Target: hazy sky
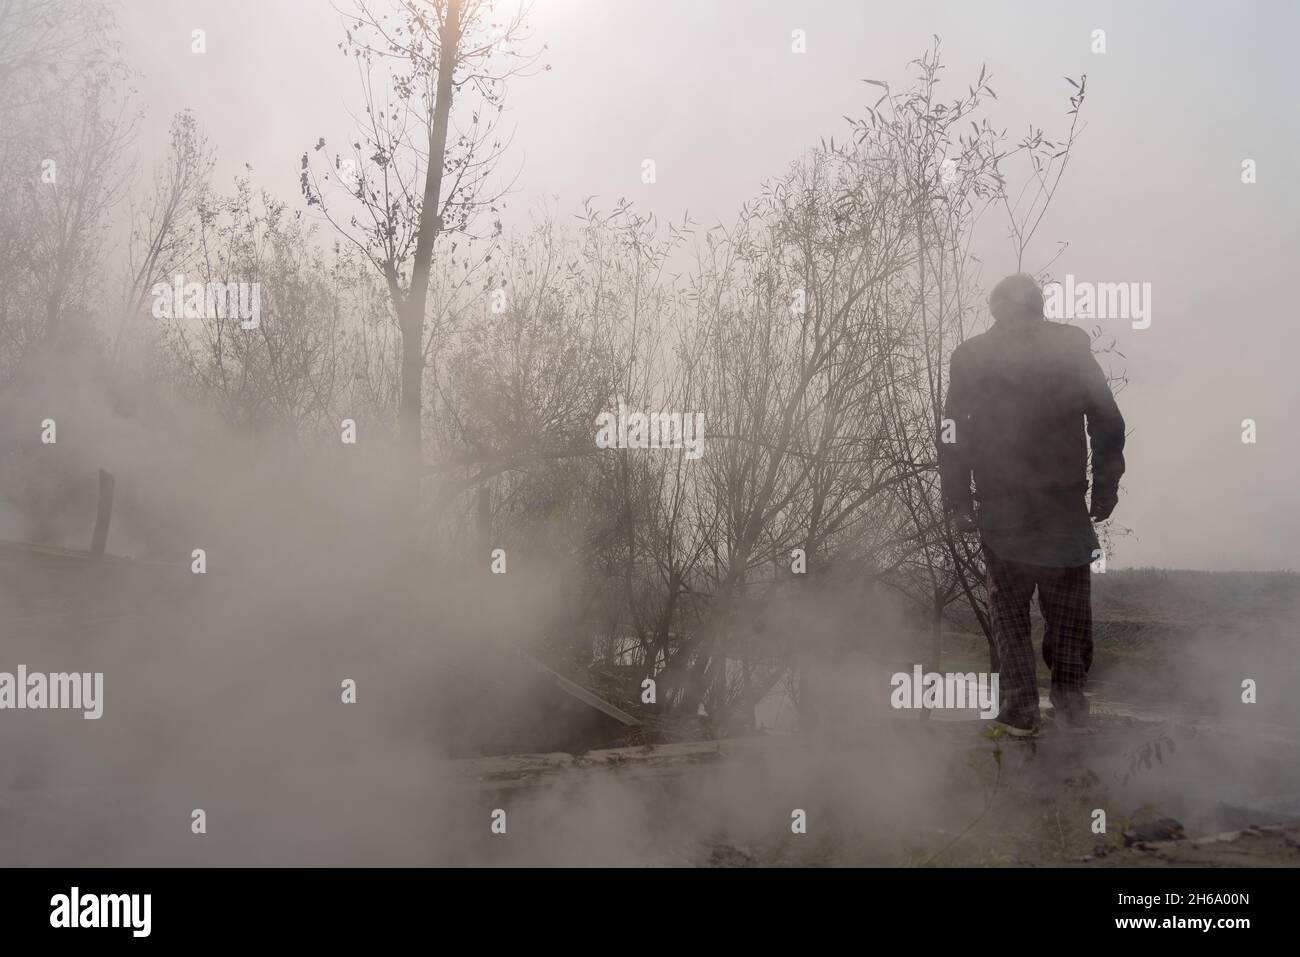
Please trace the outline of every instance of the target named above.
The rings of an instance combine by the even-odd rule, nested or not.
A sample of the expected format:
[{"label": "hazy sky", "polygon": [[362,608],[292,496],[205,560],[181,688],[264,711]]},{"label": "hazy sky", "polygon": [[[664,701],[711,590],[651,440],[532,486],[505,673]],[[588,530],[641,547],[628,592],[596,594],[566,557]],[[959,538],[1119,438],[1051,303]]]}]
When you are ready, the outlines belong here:
[{"label": "hazy sky", "polygon": [[[1292,43],[1300,30],[1297,4],[988,2],[748,2],[724,0],[536,0],[531,23],[551,71],[514,82],[505,127],[516,129],[506,168],[520,169],[509,227],[546,196],[566,216],[591,194],[607,205],[623,196],[669,220],[687,211],[701,224],[732,220],[741,203],[823,135],[837,134],[876,97],[859,81],[867,76],[905,85],[908,63],[940,35],[954,96],[987,64],[998,98],[989,117],[1015,134],[1032,122],[1063,133],[1069,76],[1088,75],[1087,129],[1026,267],[1037,271],[1063,240],[1070,244],[1052,271],[1090,281],[1152,283],[1152,323],[1147,330],[1110,320],[1131,383],[1118,397],[1131,431],[1117,522],[1134,530],[1118,542],[1112,564],[1207,568],[1300,568],[1299,455],[1294,417],[1300,398],[1295,369],[1300,340],[1289,280],[1300,261],[1300,125],[1296,121]],[[319,138],[337,139],[352,133],[347,111],[358,104],[353,64],[338,51],[339,17],[327,0],[121,0],[120,12],[128,61],[145,75],[138,81],[149,115],[139,146],[146,165],[163,149],[169,116],[191,107],[220,151],[219,186],[251,164],[253,183],[297,204],[300,155]],[[986,287],[1015,267],[999,222],[991,219],[977,243]],[[656,160],[658,183],[640,183],[641,160]],[[190,33],[207,30],[207,54],[190,53]],[[1258,183],[1241,184],[1241,162],[1256,160]],[[1257,444],[1240,441],[1245,417],[1258,422]],[[806,30],[807,53],[791,53],[791,30]],[[1090,52],[1092,30],[1106,30],[1107,53]]]}]

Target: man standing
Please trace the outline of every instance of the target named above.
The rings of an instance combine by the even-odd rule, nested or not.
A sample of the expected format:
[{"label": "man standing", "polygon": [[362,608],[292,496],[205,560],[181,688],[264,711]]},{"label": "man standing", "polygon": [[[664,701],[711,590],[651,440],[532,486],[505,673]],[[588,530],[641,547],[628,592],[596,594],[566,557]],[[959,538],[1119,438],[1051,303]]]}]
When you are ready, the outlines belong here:
[{"label": "man standing", "polygon": [[[1051,674],[1050,697],[1058,723],[1069,730],[1087,730],[1089,708],[1083,691],[1093,655],[1089,565],[1101,554],[1091,520],[1104,521],[1113,511],[1124,466],[1125,424],[1083,329],[1044,320],[1042,292],[1034,278],[1021,273],[998,282],[989,300],[995,322],[991,329],[960,344],[952,353],[948,396],[938,444],[938,459],[945,506],[959,532],[979,531],[986,565],[995,670],[999,671],[1001,705],[997,723],[1014,736],[1034,735],[1040,724],[1035,662],[1031,639],[1030,602],[1036,587],[1045,626],[1042,653]],[[1084,425],[1092,451],[1092,506],[1086,503],[1089,452]]]}]

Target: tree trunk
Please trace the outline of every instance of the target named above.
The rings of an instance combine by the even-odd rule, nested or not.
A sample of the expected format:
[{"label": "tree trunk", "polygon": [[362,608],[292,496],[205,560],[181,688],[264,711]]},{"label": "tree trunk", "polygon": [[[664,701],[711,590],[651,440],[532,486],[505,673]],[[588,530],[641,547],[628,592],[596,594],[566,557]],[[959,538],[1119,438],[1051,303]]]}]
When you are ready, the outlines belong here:
[{"label": "tree trunk", "polygon": [[422,444],[422,383],[424,364],[423,332],[434,243],[441,230],[441,191],[453,89],[453,78],[458,59],[458,45],[460,37],[460,0],[448,0],[446,16],[440,27],[440,43],[437,88],[429,131],[428,156],[419,230],[413,262],[411,283],[406,299],[399,309],[399,323],[402,340],[402,376],[399,415],[403,484],[401,508],[405,516],[413,520],[418,513]]}]

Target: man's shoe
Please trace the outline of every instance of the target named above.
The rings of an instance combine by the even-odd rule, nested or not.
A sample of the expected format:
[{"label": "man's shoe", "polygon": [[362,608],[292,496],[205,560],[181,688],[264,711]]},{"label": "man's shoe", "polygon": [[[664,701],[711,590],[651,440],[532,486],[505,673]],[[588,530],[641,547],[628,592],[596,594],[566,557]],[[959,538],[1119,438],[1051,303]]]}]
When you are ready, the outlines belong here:
[{"label": "man's shoe", "polygon": [[1021,714],[1015,714],[1003,711],[992,722],[994,726],[1000,728],[1005,733],[1013,737],[1024,738],[1036,736],[1041,728],[1038,721]]},{"label": "man's shoe", "polygon": [[1090,707],[1086,697],[1081,691],[1066,691],[1054,689],[1051,693],[1053,705],[1048,714],[1061,730],[1074,734],[1088,734],[1096,732],[1090,721]]}]

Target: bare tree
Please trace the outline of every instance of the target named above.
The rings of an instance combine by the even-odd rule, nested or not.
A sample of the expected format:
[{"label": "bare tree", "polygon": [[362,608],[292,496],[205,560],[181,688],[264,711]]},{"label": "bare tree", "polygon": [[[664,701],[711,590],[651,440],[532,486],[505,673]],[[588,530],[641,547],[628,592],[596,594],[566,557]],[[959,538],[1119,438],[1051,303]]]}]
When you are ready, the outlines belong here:
[{"label": "bare tree", "polygon": [[11,124],[16,113],[49,108],[70,79],[108,67],[120,70],[119,45],[113,37],[115,18],[107,5],[96,0],[0,0],[0,115]]},{"label": "bare tree", "polygon": [[385,346],[368,335],[374,328],[373,278],[342,257],[334,260],[314,240],[314,229],[282,202],[264,193],[257,195],[243,179],[232,196],[206,195],[196,211],[198,222],[185,259],[197,282],[258,284],[260,316],[256,328],[245,328],[233,309],[200,318],[164,318],[157,321],[164,348],[165,367],[184,391],[201,398],[228,423],[248,434],[273,433],[294,444],[315,436],[336,435],[343,417],[365,420],[374,440],[380,439],[384,419],[380,411],[367,406],[367,380],[385,361],[370,362],[374,350]]},{"label": "bare tree", "polygon": [[[116,57],[112,15],[98,2],[75,3],[62,0],[10,0],[0,4],[0,287],[0,372],[8,372],[28,351],[70,331],[63,320],[92,313],[98,302],[88,294],[95,284],[107,214],[120,198],[126,175],[125,151],[134,134],[136,120],[121,82],[129,72]],[[76,330],[90,335],[89,321]]]},{"label": "bare tree", "polygon": [[190,230],[200,202],[209,186],[209,177],[215,161],[214,153],[191,111],[182,111],[172,119],[167,156],[154,171],[151,191],[144,202],[132,208],[122,303],[112,349],[113,362],[119,361],[124,338],[129,334],[131,325],[145,309],[150,292],[156,283],[169,281],[173,271],[181,265],[192,248]]},{"label": "bare tree", "polygon": [[85,306],[85,294],[99,264],[100,239],[108,214],[122,197],[130,173],[125,154],[136,133],[138,114],[133,113],[128,101],[98,75],[90,74],[69,92],[71,103],[55,117],[44,147],[53,177],[41,177],[34,167],[26,192],[36,231],[30,263],[43,313],[42,337],[48,341],[73,332],[65,326],[76,307]]},{"label": "bare tree", "polygon": [[[463,248],[473,215],[482,209],[492,213],[500,196],[486,193],[485,183],[505,145],[496,134],[507,78],[530,69],[536,58],[520,49],[525,40],[523,7],[499,22],[489,0],[398,0],[394,14],[376,13],[369,0],[359,0],[355,12],[345,16],[346,36],[339,49],[355,58],[366,109],[346,153],[336,152],[323,170],[313,169],[307,153],[303,155],[302,189],[309,205],[317,207],[336,230],[370,259],[388,290],[400,329],[402,354],[399,419],[408,488],[401,497],[409,515],[415,512],[423,442],[423,382],[427,361],[425,332],[434,246],[441,235],[460,234],[446,252],[469,259]],[[323,136],[314,147],[319,155],[327,149]],[[452,112],[468,96],[464,111]],[[339,188],[331,192],[323,188],[330,182]]]}]

